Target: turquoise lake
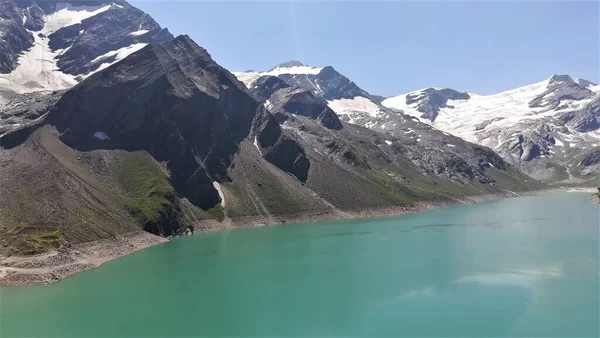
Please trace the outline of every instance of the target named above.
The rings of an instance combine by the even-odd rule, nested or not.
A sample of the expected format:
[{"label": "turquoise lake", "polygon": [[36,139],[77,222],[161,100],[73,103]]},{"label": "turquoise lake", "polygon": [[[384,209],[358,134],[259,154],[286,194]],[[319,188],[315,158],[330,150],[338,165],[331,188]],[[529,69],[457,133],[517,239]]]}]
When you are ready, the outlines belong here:
[{"label": "turquoise lake", "polygon": [[175,337],[187,336],[220,337],[310,337],[487,336],[599,336],[600,249],[599,245],[600,207],[586,203],[590,194],[572,193],[496,200],[467,206],[445,208],[401,216],[236,229],[183,237],[109,262],[97,269],[85,272],[51,285],[0,288],[0,337]]}]

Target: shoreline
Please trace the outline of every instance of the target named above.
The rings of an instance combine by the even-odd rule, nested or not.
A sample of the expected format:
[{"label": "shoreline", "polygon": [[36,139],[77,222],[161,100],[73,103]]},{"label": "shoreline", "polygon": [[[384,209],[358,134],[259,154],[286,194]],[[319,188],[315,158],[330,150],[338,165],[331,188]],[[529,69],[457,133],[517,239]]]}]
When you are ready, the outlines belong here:
[{"label": "shoreline", "polygon": [[[170,240],[141,230],[137,232],[123,234],[112,238],[91,242],[75,244],[68,248],[62,248],[57,251],[35,256],[12,256],[8,257],[0,256],[0,286],[18,286],[51,284],[83,271],[94,269],[106,262],[152,246],[167,242]],[[258,227],[265,226],[339,219],[350,219],[393,216],[422,212],[437,208],[474,204],[478,202],[497,199],[573,192],[592,193],[595,189],[579,188],[552,188],[543,190],[530,191],[519,193],[507,192],[441,200],[419,201],[406,206],[385,207],[367,210],[346,212],[336,211],[325,213],[307,213],[296,215],[262,215],[242,217],[233,219],[227,218],[222,221],[212,220],[203,221],[194,227],[194,232],[205,232],[244,227]]]}]

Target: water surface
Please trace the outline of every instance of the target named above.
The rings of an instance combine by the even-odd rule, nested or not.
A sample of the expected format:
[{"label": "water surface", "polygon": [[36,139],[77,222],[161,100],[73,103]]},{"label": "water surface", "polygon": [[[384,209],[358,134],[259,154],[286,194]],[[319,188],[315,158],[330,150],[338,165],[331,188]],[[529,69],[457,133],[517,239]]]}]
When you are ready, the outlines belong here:
[{"label": "water surface", "polygon": [[558,194],[491,201],[469,206],[438,209],[423,213],[392,217],[240,229],[200,234],[171,241],[107,263],[98,269],[79,274],[55,284],[44,286],[0,288],[0,336],[109,337],[240,336],[247,337],[270,336],[363,336],[368,337],[415,336],[599,336],[599,234],[600,208],[586,203],[588,194]]}]

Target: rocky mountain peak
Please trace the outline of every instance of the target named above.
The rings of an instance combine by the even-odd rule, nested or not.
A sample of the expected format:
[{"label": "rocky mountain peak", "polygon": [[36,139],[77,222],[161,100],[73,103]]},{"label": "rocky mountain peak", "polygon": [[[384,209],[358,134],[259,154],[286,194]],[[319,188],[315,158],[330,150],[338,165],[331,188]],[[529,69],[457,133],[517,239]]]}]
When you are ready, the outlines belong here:
[{"label": "rocky mountain peak", "polygon": [[421,117],[431,121],[435,121],[441,108],[452,108],[452,106],[447,104],[449,100],[466,100],[470,99],[470,95],[465,92],[461,92],[447,88],[441,89],[431,88],[431,87],[418,92],[406,95],[406,104],[408,105],[417,104],[417,110],[422,113]]},{"label": "rocky mountain peak", "polygon": [[302,63],[303,62],[292,60],[293,61],[289,61],[281,63],[270,69],[269,71],[271,71],[277,68],[285,68],[298,67],[307,66]]},{"label": "rocky mountain peak", "polygon": [[534,108],[538,108],[555,109],[561,106],[562,102],[573,101],[579,101],[589,99],[595,95],[595,93],[586,87],[581,85],[568,75],[553,75],[549,80],[545,91],[533,98],[529,103],[529,107]]},{"label": "rocky mountain peak", "polygon": [[555,83],[568,84],[575,83],[574,79],[570,76],[565,74],[559,75],[560,74],[555,74],[549,78],[549,84],[557,84]]},{"label": "rocky mountain peak", "polygon": [[587,88],[591,86],[596,86],[597,84],[587,80],[579,78],[576,82],[581,86]]}]

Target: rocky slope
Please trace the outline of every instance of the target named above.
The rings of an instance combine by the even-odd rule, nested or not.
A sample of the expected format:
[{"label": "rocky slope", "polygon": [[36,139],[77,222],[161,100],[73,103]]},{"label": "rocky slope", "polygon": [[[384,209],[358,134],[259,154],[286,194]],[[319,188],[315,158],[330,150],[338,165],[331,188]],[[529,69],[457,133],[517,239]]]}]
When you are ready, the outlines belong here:
[{"label": "rocky slope", "polygon": [[440,89],[430,88],[390,98],[383,101],[383,105],[416,117],[434,127],[472,142],[492,148],[507,161],[517,166],[534,178],[550,181],[582,182],[600,174],[597,160],[592,154],[585,161],[583,157],[592,149],[600,146],[600,86],[582,79],[575,79],[565,75],[555,75],[544,81],[498,94],[485,96],[448,89]]}]

